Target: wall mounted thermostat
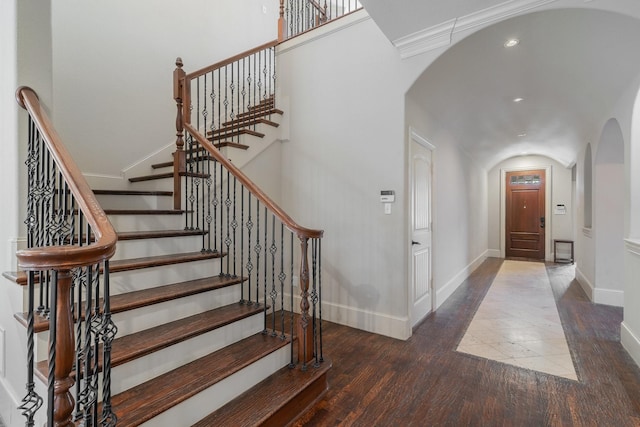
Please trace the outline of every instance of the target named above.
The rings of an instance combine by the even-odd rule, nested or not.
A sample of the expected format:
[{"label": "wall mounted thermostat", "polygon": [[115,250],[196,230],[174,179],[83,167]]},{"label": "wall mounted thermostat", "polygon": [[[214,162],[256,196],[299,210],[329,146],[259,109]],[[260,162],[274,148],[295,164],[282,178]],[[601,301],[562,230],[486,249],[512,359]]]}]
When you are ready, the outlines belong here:
[{"label": "wall mounted thermostat", "polygon": [[395,191],[393,190],[382,190],[380,193],[380,201],[383,203],[391,203],[395,201]]}]

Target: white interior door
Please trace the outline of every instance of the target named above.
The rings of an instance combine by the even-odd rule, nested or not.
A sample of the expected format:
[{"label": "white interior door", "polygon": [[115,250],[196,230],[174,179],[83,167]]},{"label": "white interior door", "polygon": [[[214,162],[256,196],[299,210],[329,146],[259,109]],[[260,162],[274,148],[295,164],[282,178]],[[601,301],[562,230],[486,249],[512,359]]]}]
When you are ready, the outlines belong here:
[{"label": "white interior door", "polygon": [[431,216],[432,172],[432,150],[418,141],[412,139],[411,144],[411,237],[411,288],[410,292],[412,304],[412,325],[414,326],[432,310],[432,220]]}]

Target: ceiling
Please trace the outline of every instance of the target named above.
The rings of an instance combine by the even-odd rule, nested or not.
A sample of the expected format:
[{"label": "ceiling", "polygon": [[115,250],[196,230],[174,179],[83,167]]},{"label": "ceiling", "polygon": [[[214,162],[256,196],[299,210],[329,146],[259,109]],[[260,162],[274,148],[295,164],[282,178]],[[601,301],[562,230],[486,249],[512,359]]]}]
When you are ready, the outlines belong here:
[{"label": "ceiling", "polygon": [[[640,55],[636,54],[640,33],[640,21],[620,14],[586,9],[558,9],[530,13],[503,21],[481,30],[452,46],[431,65],[415,83],[409,95],[423,105],[482,167],[489,169],[501,161],[514,156],[535,154],[548,156],[567,166],[571,166],[586,143],[600,132],[622,94],[638,87],[634,83],[640,74]],[[362,2],[381,29],[392,41],[419,31],[415,11],[408,7],[406,15],[395,2],[370,0]],[[450,0],[446,2],[424,2],[402,0],[409,4],[439,3],[452,5],[447,14],[441,9],[436,11],[443,20],[449,19],[459,13],[470,13],[468,3],[475,5],[497,3],[493,0]],[[521,42],[513,48],[504,47],[505,40],[515,37]],[[379,21],[377,15],[386,9],[396,15],[387,15]],[[406,27],[398,24],[403,20],[408,23]],[[434,25],[433,16],[426,24]],[[517,98],[522,98],[522,102],[513,102]]]}]

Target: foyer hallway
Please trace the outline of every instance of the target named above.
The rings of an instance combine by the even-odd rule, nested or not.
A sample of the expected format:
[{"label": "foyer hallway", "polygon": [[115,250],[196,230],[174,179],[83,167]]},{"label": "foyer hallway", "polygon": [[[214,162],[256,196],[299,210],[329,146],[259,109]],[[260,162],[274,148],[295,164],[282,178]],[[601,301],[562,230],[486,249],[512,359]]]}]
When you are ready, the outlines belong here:
[{"label": "foyer hallway", "polygon": [[573,277],[571,266],[547,264],[546,268],[579,381],[518,367],[455,351],[504,260],[489,257],[443,305],[416,328],[412,337],[405,342],[330,323],[325,324],[324,353],[333,359],[333,367],[329,375],[329,391],[297,425],[315,426],[640,426],[640,371],[619,343],[622,309],[590,303]]}]

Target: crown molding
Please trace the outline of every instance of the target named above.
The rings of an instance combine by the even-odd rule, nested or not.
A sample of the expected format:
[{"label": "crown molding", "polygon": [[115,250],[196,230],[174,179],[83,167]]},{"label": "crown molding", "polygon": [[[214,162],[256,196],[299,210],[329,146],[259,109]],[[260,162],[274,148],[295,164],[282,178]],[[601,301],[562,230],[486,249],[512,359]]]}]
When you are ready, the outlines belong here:
[{"label": "crown molding", "polygon": [[511,17],[545,5],[558,0],[513,0],[490,7],[459,18],[454,33],[466,31],[481,26],[485,26],[492,23],[510,18]]},{"label": "crown molding", "polygon": [[437,25],[400,38],[393,41],[394,46],[399,49],[401,58],[404,59],[451,44],[452,35],[456,22],[456,18]]},{"label": "crown molding", "polygon": [[628,252],[638,256],[640,256],[640,240],[634,239],[625,239],[625,245]]},{"label": "crown molding", "polygon": [[450,45],[454,34],[466,31],[478,27],[482,27],[523,13],[557,1],[558,0],[510,0],[503,3],[444,22],[392,41],[395,47],[399,49],[401,58],[404,59],[439,48]]}]

